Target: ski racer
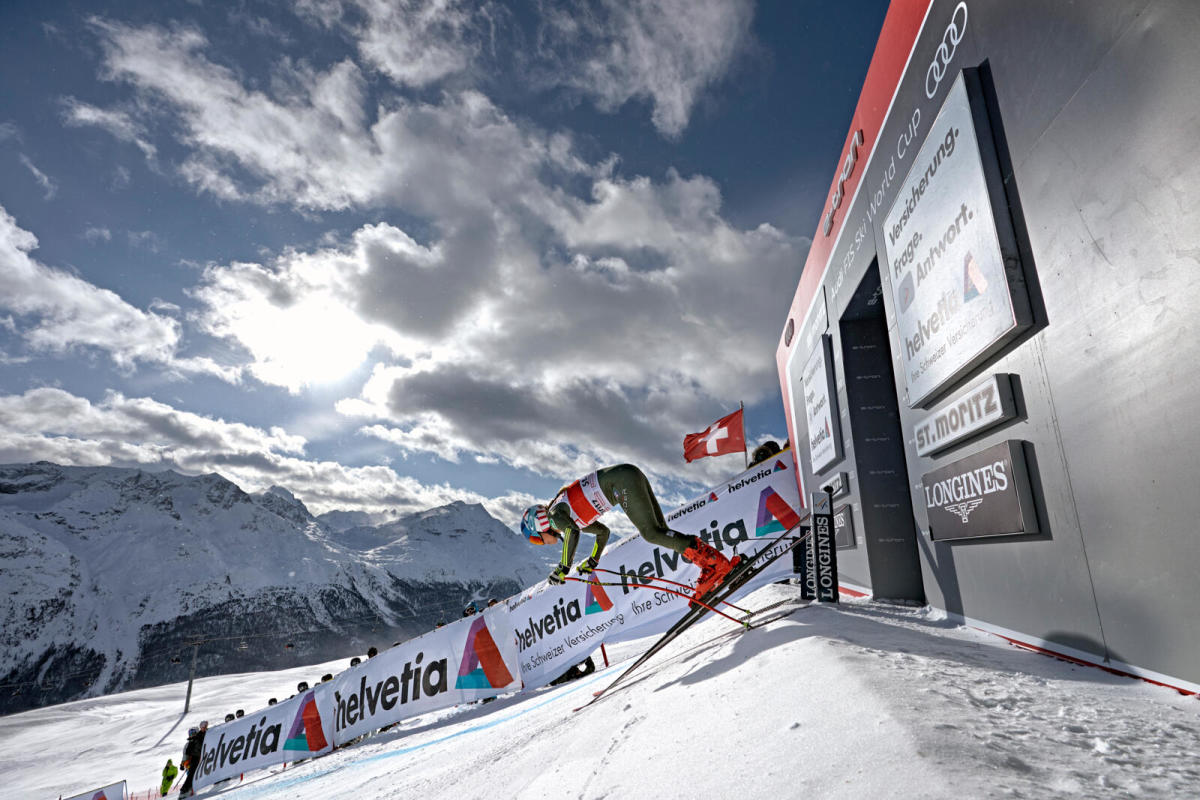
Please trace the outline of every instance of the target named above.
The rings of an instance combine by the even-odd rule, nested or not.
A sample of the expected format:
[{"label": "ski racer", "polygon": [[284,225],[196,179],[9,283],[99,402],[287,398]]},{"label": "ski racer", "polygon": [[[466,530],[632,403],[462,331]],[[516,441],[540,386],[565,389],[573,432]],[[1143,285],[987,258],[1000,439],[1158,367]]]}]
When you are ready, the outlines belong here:
[{"label": "ski racer", "polygon": [[547,505],[531,505],[524,513],[521,523],[522,534],[536,546],[562,541],[561,561],[547,579],[552,584],[562,584],[571,568],[581,532],[593,535],[596,539],[591,554],[576,568],[577,574],[588,575],[595,569],[609,537],[609,529],[597,519],[618,504],[644,539],[651,544],[672,550],[700,568],[701,574],[694,589],[697,600],[718,585],[736,564],[698,537],[680,533],[667,527],[663,513],[644,473],[634,465],[622,464],[598,470],[565,486]]}]

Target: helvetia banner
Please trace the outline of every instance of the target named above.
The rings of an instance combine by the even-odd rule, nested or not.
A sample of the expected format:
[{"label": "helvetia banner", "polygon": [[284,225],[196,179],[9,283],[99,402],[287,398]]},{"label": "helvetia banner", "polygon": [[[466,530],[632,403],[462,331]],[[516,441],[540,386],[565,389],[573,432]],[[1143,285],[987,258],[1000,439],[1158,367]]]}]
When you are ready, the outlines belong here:
[{"label": "helvetia banner", "polygon": [[[666,591],[663,586],[690,593],[689,589],[653,581],[657,577],[694,585],[700,570],[671,550],[652,546],[639,536],[631,536],[610,545],[601,557],[600,567],[622,573],[619,577],[600,572],[592,583],[569,582],[561,587],[543,583],[507,601],[513,635],[519,648],[520,673],[526,687],[544,685],[589,656],[601,644],[641,637],[666,629],[687,610],[688,600]],[[789,453],[784,452],[666,514],[667,525],[677,532],[698,535],[728,557],[735,553],[748,556],[801,521],[801,504]],[[740,594],[792,575],[792,559],[783,557],[741,590]]]},{"label": "helvetia banner", "polygon": [[104,787],[92,790],[66,798],[65,800],[125,800],[127,796],[126,789],[126,781],[123,781]]},{"label": "helvetia banner", "polygon": [[332,724],[328,700],[330,683],[324,683],[282,702],[235,720],[212,727],[206,733],[199,768],[193,785],[198,788],[253,770],[323,754],[332,748]]},{"label": "helvetia banner", "polygon": [[338,675],[329,684],[329,713],[332,719],[334,742],[339,745],[386,725],[426,712],[521,688],[516,645],[512,635],[506,606],[498,604],[477,615],[465,618],[389,649]]}]

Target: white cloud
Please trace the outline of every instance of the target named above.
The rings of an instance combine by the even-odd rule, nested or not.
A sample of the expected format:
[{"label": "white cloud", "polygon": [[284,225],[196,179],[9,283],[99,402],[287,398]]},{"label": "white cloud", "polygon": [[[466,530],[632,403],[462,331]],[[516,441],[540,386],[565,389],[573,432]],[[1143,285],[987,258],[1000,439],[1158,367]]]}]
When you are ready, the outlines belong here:
[{"label": "white cloud", "polygon": [[360,53],[364,59],[382,71],[398,84],[420,88],[425,87],[468,69],[474,60],[475,46],[469,42],[475,15],[479,12],[474,3],[451,0],[356,0],[355,4],[365,17],[365,23],[354,28]]},{"label": "white cloud", "polygon": [[[719,187],[704,176],[620,177],[612,158],[588,164],[575,153],[569,135],[546,132],[509,116],[478,90],[446,91],[436,103],[394,98],[369,113],[362,74],[349,60],[322,71],[290,64],[268,94],[206,57],[207,41],[196,30],[97,24],[105,43],[107,74],[176,116],[174,129],[188,153],[183,170],[199,189],[225,198],[310,209],[394,208],[418,222],[410,227],[387,222],[363,225],[351,236],[308,252],[286,251],[261,263],[211,265],[192,294],[201,307],[191,318],[206,332],[244,348],[257,379],[292,390],[341,376],[373,357],[379,364],[358,398],[347,398],[338,409],[362,422],[363,434],[388,441],[403,453],[512,464],[547,474],[565,474],[630,459],[657,475],[681,478],[680,438],[743,400],[750,403],[779,391],[772,352],[807,244],[766,225],[743,231],[723,220]],[[731,470],[725,461],[687,467],[686,481],[721,479]],[[667,25],[641,4],[634,19],[608,9],[611,24]],[[716,45],[703,75],[717,76],[725,51]]]},{"label": "white cloud", "polygon": [[111,232],[108,228],[100,226],[88,226],[84,232],[84,238],[91,243],[104,242],[111,241],[112,236]]},{"label": "white cloud", "polygon": [[157,148],[149,142],[146,130],[127,113],[110,109],[103,109],[72,98],[65,98],[62,102],[64,123],[74,127],[92,126],[101,128],[120,140],[133,144],[139,148],[148,159],[154,159],[157,154]]},{"label": "white cloud", "polygon": [[36,166],[24,153],[19,156],[21,163],[26,167],[43,190],[44,199],[48,201],[53,199],[57,193],[57,183]]},{"label": "white cloud", "polygon": [[96,286],[75,275],[43,265],[28,255],[38,246],[37,237],[21,228],[7,210],[0,206],[0,282],[5,287],[0,296],[0,307],[16,314],[18,331],[27,344],[37,351],[60,354],[78,347],[94,348],[106,352],[121,369],[131,369],[139,362],[157,363],[178,371],[216,374],[228,380],[235,378],[236,372],[204,358],[176,358],[176,352],[180,342],[180,324],[173,319],[138,309],[113,292]]},{"label": "white cloud", "polygon": [[484,503],[502,519],[514,518],[512,512],[525,498],[516,494],[492,499],[444,484],[428,485],[383,466],[349,467],[333,462],[304,459],[305,440],[278,428],[264,429],[185,412],[148,398],[132,398],[110,392],[99,404],[54,388],[39,388],[20,395],[0,396],[0,463],[47,460],[66,465],[171,467],[191,475],[217,471],[249,491],[260,491],[275,483],[291,489],[315,514],[334,509],[377,511],[424,509],[458,500]]},{"label": "white cloud", "polygon": [[154,232],[146,230],[140,231],[127,231],[126,236],[130,247],[134,248],[145,249],[152,253],[157,253],[161,251],[165,248],[165,243],[162,237]]},{"label": "white cloud", "polygon": [[58,353],[75,346],[91,346],[107,351],[118,365],[128,368],[137,360],[164,362],[169,360],[179,340],[178,325],[174,321],[146,313],[128,304],[113,292],[97,287],[78,277],[40,264],[27,255],[39,245],[35,236],[19,227],[13,217],[0,206],[0,273],[6,290],[0,294],[0,306],[21,315],[35,318],[30,326],[22,325],[22,335],[34,348]]},{"label": "white cloud", "polygon": [[613,111],[632,99],[645,99],[653,105],[652,122],[662,134],[675,138],[682,133],[701,94],[725,77],[738,54],[749,44],[754,9],[752,0],[581,0],[567,7],[548,10],[544,54],[559,65],[547,79],[576,89],[593,98],[601,109]]}]

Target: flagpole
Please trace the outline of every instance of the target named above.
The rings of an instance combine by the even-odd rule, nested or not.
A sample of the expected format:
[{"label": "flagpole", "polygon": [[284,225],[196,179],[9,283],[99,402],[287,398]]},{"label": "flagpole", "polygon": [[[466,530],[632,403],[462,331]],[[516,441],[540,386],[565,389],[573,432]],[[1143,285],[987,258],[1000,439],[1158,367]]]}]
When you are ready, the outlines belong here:
[{"label": "flagpole", "polygon": [[746,469],[748,469],[750,464],[748,450],[748,446],[745,433],[744,414],[744,402],[739,401],[739,407],[741,411],[741,419],[743,431],[743,449]]}]

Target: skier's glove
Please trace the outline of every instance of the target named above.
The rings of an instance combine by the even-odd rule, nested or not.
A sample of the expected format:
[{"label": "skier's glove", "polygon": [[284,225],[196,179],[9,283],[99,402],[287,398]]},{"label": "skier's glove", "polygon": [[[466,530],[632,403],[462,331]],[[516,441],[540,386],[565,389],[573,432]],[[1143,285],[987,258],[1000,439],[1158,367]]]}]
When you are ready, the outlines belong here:
[{"label": "skier's glove", "polygon": [[598,565],[598,559],[594,556],[590,556],[582,562],[576,567],[576,572],[581,575],[591,575]]},{"label": "skier's glove", "polygon": [[557,585],[563,585],[567,574],[569,570],[569,567],[560,563],[554,570],[547,579],[550,584]]}]

